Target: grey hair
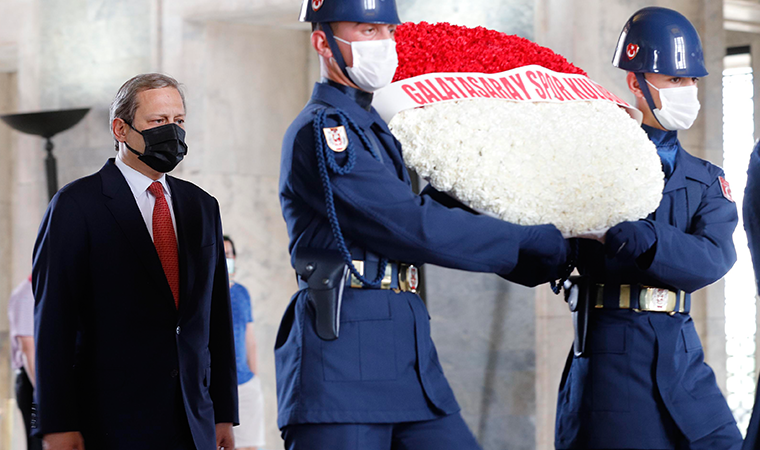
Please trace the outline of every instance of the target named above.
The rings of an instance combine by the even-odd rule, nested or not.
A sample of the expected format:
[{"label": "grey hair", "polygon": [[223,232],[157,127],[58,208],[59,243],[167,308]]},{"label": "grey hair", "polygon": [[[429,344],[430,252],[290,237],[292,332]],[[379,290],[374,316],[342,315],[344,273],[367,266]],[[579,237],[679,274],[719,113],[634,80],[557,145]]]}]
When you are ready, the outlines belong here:
[{"label": "grey hair", "polygon": [[[143,91],[171,87],[175,88],[179,93],[182,99],[183,107],[185,106],[185,97],[182,86],[179,82],[170,76],[158,73],[139,74],[123,84],[117,93],[110,107],[110,119],[109,124],[112,124],[114,119],[118,118],[129,124],[133,123],[138,104],[137,95]],[[118,152],[118,140],[114,145]]]}]

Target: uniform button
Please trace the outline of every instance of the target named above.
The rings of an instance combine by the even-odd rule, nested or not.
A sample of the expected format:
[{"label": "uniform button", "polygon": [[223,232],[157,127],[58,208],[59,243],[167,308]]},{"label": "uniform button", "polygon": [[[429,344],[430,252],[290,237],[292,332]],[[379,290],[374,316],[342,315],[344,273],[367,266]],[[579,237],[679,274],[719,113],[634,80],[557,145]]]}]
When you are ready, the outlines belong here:
[{"label": "uniform button", "polygon": [[173,378],[177,377],[179,372],[177,371],[179,370],[175,369],[171,371],[171,377]]},{"label": "uniform button", "polygon": [[176,334],[179,335],[180,335],[181,331],[181,327],[179,326],[177,326],[176,330]]}]

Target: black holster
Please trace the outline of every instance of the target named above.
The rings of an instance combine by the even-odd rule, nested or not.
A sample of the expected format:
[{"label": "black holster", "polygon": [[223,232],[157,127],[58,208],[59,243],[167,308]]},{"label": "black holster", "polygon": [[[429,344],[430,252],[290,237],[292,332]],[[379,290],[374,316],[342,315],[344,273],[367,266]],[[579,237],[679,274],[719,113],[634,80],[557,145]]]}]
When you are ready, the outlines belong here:
[{"label": "black holster", "polygon": [[591,284],[589,278],[582,276],[571,276],[565,283],[564,288],[565,299],[572,313],[574,330],[574,337],[573,350],[575,357],[582,357],[585,353],[588,328],[589,313],[591,300],[590,296],[591,290],[590,288]]},{"label": "black holster", "polygon": [[295,268],[298,275],[308,286],[308,298],[315,312],[315,329],[318,336],[325,340],[335,340],[339,337],[340,314],[343,292],[349,273],[348,267],[340,253],[334,250],[303,248],[297,248],[295,259]]}]

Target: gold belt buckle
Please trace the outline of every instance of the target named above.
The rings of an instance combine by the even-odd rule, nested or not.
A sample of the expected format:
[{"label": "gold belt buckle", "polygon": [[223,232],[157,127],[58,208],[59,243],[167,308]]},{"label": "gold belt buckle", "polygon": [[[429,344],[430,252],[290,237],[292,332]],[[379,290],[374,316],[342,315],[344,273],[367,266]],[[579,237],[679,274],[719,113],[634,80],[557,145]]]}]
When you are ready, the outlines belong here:
[{"label": "gold belt buckle", "polygon": [[596,284],[596,287],[593,292],[595,292],[594,301],[594,307],[597,309],[604,309],[604,284]]},{"label": "gold belt buckle", "polygon": [[674,312],[676,307],[676,293],[667,289],[648,287],[641,289],[639,301],[641,310],[656,312]]},{"label": "gold belt buckle", "polygon": [[[362,284],[356,276],[352,273],[350,276],[350,288],[363,288]],[[360,274],[364,275],[364,261],[358,260],[352,260],[353,264],[356,269]]]},{"label": "gold belt buckle", "polygon": [[[392,265],[388,264],[385,268],[385,273],[383,278],[381,281],[380,289],[390,289],[392,278]],[[353,260],[353,265],[362,276],[367,277],[367,275],[365,272],[365,262],[362,260]],[[350,288],[362,288],[364,287],[360,280],[355,276],[351,273]],[[373,280],[376,274],[371,274]]]},{"label": "gold belt buckle", "polygon": [[419,286],[419,270],[415,265],[403,264],[399,264],[399,288],[403,291],[416,293]]},{"label": "gold belt buckle", "polygon": [[390,289],[391,284],[392,280],[392,264],[388,263],[385,268],[385,273],[383,278],[381,281],[381,289]]}]

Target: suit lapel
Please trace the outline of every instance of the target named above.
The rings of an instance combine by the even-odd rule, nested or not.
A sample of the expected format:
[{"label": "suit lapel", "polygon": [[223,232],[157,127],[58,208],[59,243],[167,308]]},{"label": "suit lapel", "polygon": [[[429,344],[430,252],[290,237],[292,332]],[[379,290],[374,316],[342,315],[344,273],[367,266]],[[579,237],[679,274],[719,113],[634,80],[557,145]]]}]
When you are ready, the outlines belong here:
[{"label": "suit lapel", "polygon": [[174,177],[167,176],[167,181],[171,190],[172,203],[174,211],[177,228],[178,252],[180,268],[180,283],[179,312],[187,311],[188,303],[192,299],[189,294],[192,290],[195,273],[194,259],[188,244],[191,240],[189,235],[192,227],[191,221],[193,216],[193,206],[189,201],[189,196],[184,194],[181,183],[178,183]]},{"label": "suit lapel", "polygon": [[133,195],[126,181],[111,158],[100,172],[103,185],[103,193],[108,199],[105,204],[114,217],[121,230],[127,238],[136,254],[138,260],[146,269],[158,287],[162,296],[173,303],[172,293],[156,250]]}]

